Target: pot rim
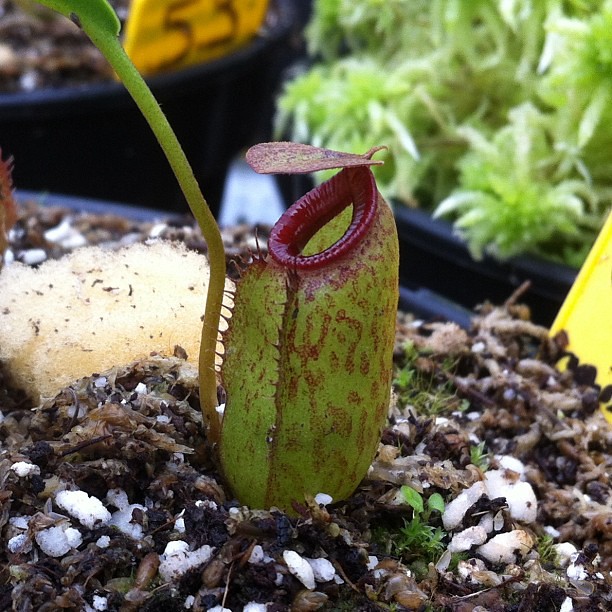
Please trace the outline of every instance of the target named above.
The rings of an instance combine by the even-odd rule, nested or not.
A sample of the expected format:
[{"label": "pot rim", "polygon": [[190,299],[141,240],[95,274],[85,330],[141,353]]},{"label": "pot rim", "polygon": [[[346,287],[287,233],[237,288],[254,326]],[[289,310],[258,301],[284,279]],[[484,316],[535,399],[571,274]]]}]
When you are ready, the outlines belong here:
[{"label": "pot rim", "polygon": [[66,208],[76,212],[84,212],[99,215],[117,215],[135,221],[158,221],[182,218],[178,214],[153,208],[90,197],[32,190],[16,189],[14,193],[17,203],[23,203],[29,201],[34,201],[41,206]]}]

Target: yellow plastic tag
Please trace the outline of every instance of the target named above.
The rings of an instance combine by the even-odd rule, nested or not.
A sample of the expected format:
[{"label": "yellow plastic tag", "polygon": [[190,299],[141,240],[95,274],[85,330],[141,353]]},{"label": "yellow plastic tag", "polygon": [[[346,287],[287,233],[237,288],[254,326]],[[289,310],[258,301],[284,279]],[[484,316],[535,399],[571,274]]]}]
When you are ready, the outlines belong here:
[{"label": "yellow plastic tag", "polygon": [[260,27],[267,10],[268,0],[133,0],[125,29],[124,48],[134,64],[142,74],[149,75],[159,72],[173,70],[219,57],[232,51],[250,39]]},{"label": "yellow plastic tag", "polygon": [[[597,383],[603,388],[612,385],[612,212],[608,218],[579,273],[551,328],[552,335],[561,330],[567,331],[570,343],[569,348],[579,359],[581,363],[593,365],[597,368]],[[602,403],[602,409],[608,421],[612,424],[612,399]]]}]

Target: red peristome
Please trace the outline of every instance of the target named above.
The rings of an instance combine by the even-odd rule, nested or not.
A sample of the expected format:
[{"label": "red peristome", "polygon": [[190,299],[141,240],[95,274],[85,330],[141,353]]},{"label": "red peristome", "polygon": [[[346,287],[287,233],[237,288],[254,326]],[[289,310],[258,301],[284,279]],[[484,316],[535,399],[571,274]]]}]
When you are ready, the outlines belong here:
[{"label": "red peristome", "polygon": [[[372,224],[377,208],[378,195],[374,176],[368,167],[354,167],[344,169],[327,181],[309,192],[290,207],[281,217],[272,229],[268,242],[268,249],[271,256],[277,263],[293,269],[304,270],[312,270],[319,269],[335,261],[349,253],[363,238]],[[339,214],[352,203],[353,213],[351,223],[342,237],[335,243],[320,253],[307,256],[301,254],[302,250],[317,231]]]}]

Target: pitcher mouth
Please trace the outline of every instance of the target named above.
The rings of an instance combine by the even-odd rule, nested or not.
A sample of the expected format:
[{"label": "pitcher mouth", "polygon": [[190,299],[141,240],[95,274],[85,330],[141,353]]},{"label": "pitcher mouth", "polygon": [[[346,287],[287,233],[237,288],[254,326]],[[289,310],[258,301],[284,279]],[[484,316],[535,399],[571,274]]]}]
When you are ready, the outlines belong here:
[{"label": "pitcher mouth", "polygon": [[[316,187],[294,203],[280,218],[271,230],[268,242],[268,250],[273,260],[286,267],[299,270],[316,270],[336,261],[352,251],[367,233],[373,222],[377,210],[378,194],[373,174],[368,167],[350,167],[342,170],[327,181]],[[321,252],[303,256],[302,251],[312,237],[324,226],[351,204],[353,205],[352,219],[346,231],[341,238]]]}]

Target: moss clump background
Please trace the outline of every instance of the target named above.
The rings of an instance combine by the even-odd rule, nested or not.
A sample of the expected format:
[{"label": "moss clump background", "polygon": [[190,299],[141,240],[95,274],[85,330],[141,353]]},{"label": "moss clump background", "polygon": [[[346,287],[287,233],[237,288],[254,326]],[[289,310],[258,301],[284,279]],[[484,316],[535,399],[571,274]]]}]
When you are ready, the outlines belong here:
[{"label": "moss clump background", "polygon": [[296,140],[339,150],[361,152],[373,141],[389,145],[385,166],[374,169],[384,197],[410,205],[429,208],[438,215],[451,218],[476,258],[485,252],[503,258],[525,252],[579,267],[612,204],[612,184],[609,171],[612,134],[612,2],[513,0],[478,0],[470,3],[457,0],[315,0],[313,16],[306,32],[313,65],[289,83],[279,101],[277,129]]}]

